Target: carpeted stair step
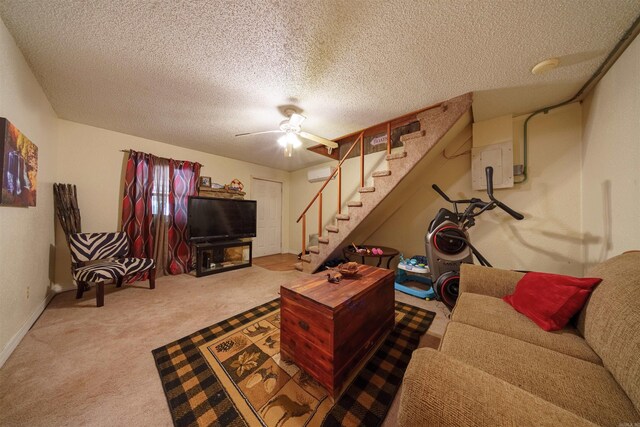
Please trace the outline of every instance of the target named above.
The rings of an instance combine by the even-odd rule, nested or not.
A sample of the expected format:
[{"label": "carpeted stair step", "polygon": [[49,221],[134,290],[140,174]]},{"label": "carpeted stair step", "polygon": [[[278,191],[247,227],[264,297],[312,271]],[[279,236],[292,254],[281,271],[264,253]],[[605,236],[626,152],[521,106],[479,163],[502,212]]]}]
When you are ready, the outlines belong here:
[{"label": "carpeted stair step", "polygon": [[319,236],[318,238],[318,242],[324,244],[328,244],[329,242],[329,237],[327,236]]},{"label": "carpeted stair step", "polygon": [[303,266],[302,262],[299,262],[294,265],[295,269],[299,271],[303,271]]},{"label": "carpeted stair step", "polygon": [[347,204],[348,207],[362,207],[363,205],[362,201],[358,201],[354,200],[353,201],[349,201]]},{"label": "carpeted stair step", "polygon": [[320,250],[319,251],[319,246],[310,246],[306,249],[311,253],[314,253],[319,254]]},{"label": "carpeted stair step", "polygon": [[302,255],[301,260],[301,261],[309,263],[311,262],[311,256],[308,254],[304,254],[306,255]]},{"label": "carpeted stair step", "polygon": [[324,228],[329,232],[336,233],[340,232],[339,231],[339,228],[337,226],[331,225],[329,225]]},{"label": "carpeted stair step", "polygon": [[337,221],[338,220],[346,221],[350,219],[350,216],[347,214],[337,214],[336,217]]},{"label": "carpeted stair step", "polygon": [[404,143],[410,140],[423,137],[427,134],[424,130],[420,130],[415,132],[403,135],[400,138],[400,142]]},{"label": "carpeted stair step", "polygon": [[386,156],[386,160],[388,161],[401,159],[407,156],[406,150],[402,152],[400,152],[389,154]]},{"label": "carpeted stair step", "polygon": [[383,170],[379,171],[376,171],[372,173],[372,176],[375,177],[380,177],[389,176],[391,175],[391,171],[389,170]]},{"label": "carpeted stair step", "polygon": [[375,191],[375,187],[361,187],[358,189],[359,193],[368,193],[373,192]]}]

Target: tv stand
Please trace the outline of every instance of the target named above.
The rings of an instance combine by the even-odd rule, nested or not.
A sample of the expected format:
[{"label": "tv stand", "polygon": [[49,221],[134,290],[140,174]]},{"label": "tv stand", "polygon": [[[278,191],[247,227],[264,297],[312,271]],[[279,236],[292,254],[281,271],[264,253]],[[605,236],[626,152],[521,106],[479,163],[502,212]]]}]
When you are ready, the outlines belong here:
[{"label": "tv stand", "polygon": [[231,240],[223,241],[198,243],[194,243],[196,256],[196,265],[195,272],[197,277],[248,267],[252,265],[252,241]]}]

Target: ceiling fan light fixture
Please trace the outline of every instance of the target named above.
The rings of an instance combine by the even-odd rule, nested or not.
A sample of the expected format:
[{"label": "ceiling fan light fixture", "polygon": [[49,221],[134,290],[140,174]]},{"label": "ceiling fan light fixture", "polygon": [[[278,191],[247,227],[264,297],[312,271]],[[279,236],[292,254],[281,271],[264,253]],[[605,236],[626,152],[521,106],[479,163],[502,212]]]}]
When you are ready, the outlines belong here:
[{"label": "ceiling fan light fixture", "polygon": [[293,138],[292,139],[293,143],[292,144],[294,148],[299,148],[302,144],[302,143],[298,137],[294,134],[292,134]]},{"label": "ceiling fan light fixture", "polygon": [[306,117],[297,113],[293,112],[289,115],[289,121],[288,119],[289,125],[293,128],[297,128],[298,130],[299,131],[302,124],[306,118]]},{"label": "ceiling fan light fixture", "polygon": [[285,148],[288,146],[292,146],[293,148],[297,148],[301,146],[302,144],[298,137],[297,137],[295,133],[289,132],[287,132],[287,133],[278,139],[278,144],[283,147]]},{"label": "ceiling fan light fixture", "polygon": [[287,136],[289,134],[284,134],[286,135],[281,136],[277,141],[280,146],[284,148],[285,147],[288,145]]},{"label": "ceiling fan light fixture", "polygon": [[273,133],[280,133],[284,134],[277,141],[280,146],[284,148],[286,157],[291,157],[294,148],[302,147],[302,139],[308,140],[326,146],[330,155],[333,149],[338,148],[338,144],[334,141],[306,132],[302,131],[301,125],[307,118],[291,109],[285,111],[285,115],[289,118],[282,121],[279,126],[279,130],[272,130],[256,132],[242,133],[234,135],[237,137]]}]

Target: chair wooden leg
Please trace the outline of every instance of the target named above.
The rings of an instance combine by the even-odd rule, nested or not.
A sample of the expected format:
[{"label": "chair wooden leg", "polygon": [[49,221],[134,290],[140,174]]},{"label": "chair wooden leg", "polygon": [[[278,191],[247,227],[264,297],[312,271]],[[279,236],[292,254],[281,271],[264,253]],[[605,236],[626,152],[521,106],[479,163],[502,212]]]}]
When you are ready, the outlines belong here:
[{"label": "chair wooden leg", "polygon": [[98,282],[96,285],[96,301],[97,307],[102,307],[104,304],[104,282]]},{"label": "chair wooden leg", "polygon": [[76,299],[81,299],[84,291],[86,287],[86,283],[84,282],[77,282],[77,286]]},{"label": "chair wooden leg", "polygon": [[149,271],[149,279],[150,289],[155,289],[155,281],[156,269],[154,268]]},{"label": "chair wooden leg", "polygon": [[116,281],[116,287],[119,288],[121,287],[123,283],[124,277],[119,277]]}]

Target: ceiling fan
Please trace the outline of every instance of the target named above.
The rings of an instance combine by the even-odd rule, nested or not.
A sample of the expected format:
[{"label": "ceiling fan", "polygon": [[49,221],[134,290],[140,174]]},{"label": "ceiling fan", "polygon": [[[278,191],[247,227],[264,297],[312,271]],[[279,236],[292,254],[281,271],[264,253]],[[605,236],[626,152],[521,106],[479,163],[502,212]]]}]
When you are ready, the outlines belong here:
[{"label": "ceiling fan", "polygon": [[302,143],[299,138],[300,137],[326,146],[330,155],[333,149],[338,148],[338,144],[333,141],[327,139],[301,130],[301,126],[306,117],[297,113],[293,110],[286,110],[285,114],[288,118],[280,123],[278,130],[272,130],[257,132],[235,134],[236,137],[262,134],[273,133],[285,133],[278,140],[279,145],[283,146],[285,157],[292,157],[293,149],[300,147]]}]

